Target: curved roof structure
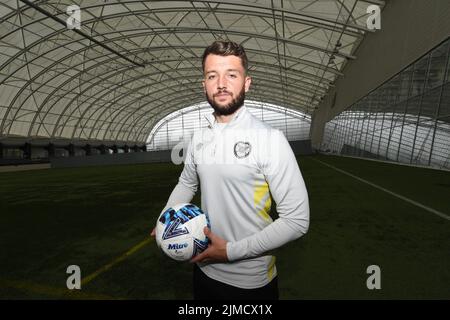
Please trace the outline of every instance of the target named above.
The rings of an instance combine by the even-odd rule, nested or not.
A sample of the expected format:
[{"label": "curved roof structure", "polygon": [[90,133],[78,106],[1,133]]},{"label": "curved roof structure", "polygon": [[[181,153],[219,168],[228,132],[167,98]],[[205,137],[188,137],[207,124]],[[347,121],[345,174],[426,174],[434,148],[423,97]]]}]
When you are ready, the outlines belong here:
[{"label": "curved roof structure", "polygon": [[[217,39],[229,39],[244,45],[248,56],[253,85],[246,97],[252,100],[276,104],[311,114],[337,78],[348,60],[356,58],[354,53],[367,31],[367,9],[370,4],[383,5],[384,1],[338,0],[275,0],[175,1],[95,0],[3,0],[0,5],[0,137],[41,137],[54,139],[101,140],[144,143],[156,122],[172,112],[205,100],[202,88],[201,56],[205,47]],[[81,29],[70,29],[64,24],[69,17],[67,6],[77,2],[81,10]]]},{"label": "curved roof structure", "polygon": [[[213,112],[208,102],[202,103],[187,107],[173,112],[162,119],[155,124],[147,139],[147,150],[170,150],[182,140],[189,140],[194,131],[201,128],[205,128],[208,124],[204,116]],[[272,127],[282,131],[288,140],[308,140],[312,118],[308,115],[299,111],[281,107],[271,104],[258,102],[247,99],[245,103],[249,112]]]}]

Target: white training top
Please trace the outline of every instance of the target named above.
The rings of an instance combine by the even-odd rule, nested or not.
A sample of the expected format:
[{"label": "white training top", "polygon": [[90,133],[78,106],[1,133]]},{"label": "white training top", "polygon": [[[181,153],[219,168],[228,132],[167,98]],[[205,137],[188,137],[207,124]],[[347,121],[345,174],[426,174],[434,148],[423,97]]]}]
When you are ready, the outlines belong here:
[{"label": "white training top", "polygon": [[[295,157],[287,140],[281,131],[272,128],[251,115],[244,105],[236,113],[231,121],[225,124],[218,124],[213,114],[206,115],[209,127],[194,133],[187,149],[184,168],[177,185],[170,196],[165,209],[176,204],[190,202],[198,188],[199,181],[202,195],[201,202],[202,210],[208,213],[210,219],[211,231],[227,241],[227,254],[229,263],[198,263],[201,270],[210,278],[241,288],[257,288],[266,285],[276,276],[275,258],[267,252],[300,237],[307,232],[309,225],[309,205],[307,191]],[[275,202],[279,218],[273,221],[269,215],[272,197]]]}]

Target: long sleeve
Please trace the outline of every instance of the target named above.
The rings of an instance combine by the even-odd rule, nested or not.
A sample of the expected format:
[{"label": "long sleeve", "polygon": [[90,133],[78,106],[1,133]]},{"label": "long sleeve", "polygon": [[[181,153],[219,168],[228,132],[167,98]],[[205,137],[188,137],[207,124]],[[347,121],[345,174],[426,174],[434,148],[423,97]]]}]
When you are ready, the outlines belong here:
[{"label": "long sleeve", "polygon": [[184,184],[179,182],[175,187],[172,192],[169,198],[165,207],[162,212],[166,211],[169,208],[182,203],[190,203],[195,194],[192,189],[188,188]]},{"label": "long sleeve", "polygon": [[306,233],[309,227],[309,202],[306,187],[295,157],[289,144],[282,132],[276,130],[271,139],[271,146],[276,146],[277,150],[277,154],[262,161],[262,166],[266,180],[269,185],[270,191],[277,206],[277,210],[279,218],[259,232],[250,236],[235,242],[227,242],[227,253],[229,261],[232,261],[259,256],[268,251],[272,250],[300,237]]},{"label": "long sleeve", "polygon": [[196,166],[193,162],[193,158],[192,149],[193,140],[191,140],[187,148],[185,162],[183,170],[179,178],[178,184],[176,185],[171,194],[163,211],[163,212],[169,208],[177,204],[184,203],[190,203],[198,188],[198,178],[197,173]]}]

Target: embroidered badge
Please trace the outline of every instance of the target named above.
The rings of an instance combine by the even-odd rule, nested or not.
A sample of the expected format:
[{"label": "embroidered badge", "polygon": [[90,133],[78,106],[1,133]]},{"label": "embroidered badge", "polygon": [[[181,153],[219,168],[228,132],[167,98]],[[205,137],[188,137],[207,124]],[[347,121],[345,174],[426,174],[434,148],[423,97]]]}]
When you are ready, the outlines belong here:
[{"label": "embroidered badge", "polygon": [[247,157],[250,154],[251,150],[251,144],[247,142],[244,142],[240,141],[236,143],[234,147],[234,153],[236,157],[240,159],[243,158]]}]

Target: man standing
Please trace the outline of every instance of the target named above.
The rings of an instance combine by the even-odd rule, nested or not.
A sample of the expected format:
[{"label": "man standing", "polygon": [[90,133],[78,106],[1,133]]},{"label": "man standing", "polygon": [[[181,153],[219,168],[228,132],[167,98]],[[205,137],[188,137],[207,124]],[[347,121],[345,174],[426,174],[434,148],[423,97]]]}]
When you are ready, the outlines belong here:
[{"label": "man standing", "polygon": [[[205,49],[202,62],[204,77],[202,84],[208,101],[215,111],[207,117],[209,126],[201,132],[194,134],[187,150],[184,168],[177,185],[169,198],[166,208],[177,204],[190,202],[200,184],[202,195],[201,208],[209,214],[211,230],[205,229],[205,233],[211,241],[206,250],[191,260],[194,264],[194,299],[278,299],[277,271],[274,257],[267,252],[304,235],[309,227],[309,205],[307,191],[295,157],[289,144],[281,131],[272,128],[251,115],[244,104],[245,96],[251,85],[251,78],[247,75],[248,61],[243,47],[233,42],[217,41]],[[269,215],[272,197],[276,203],[279,218],[273,221]]]}]

